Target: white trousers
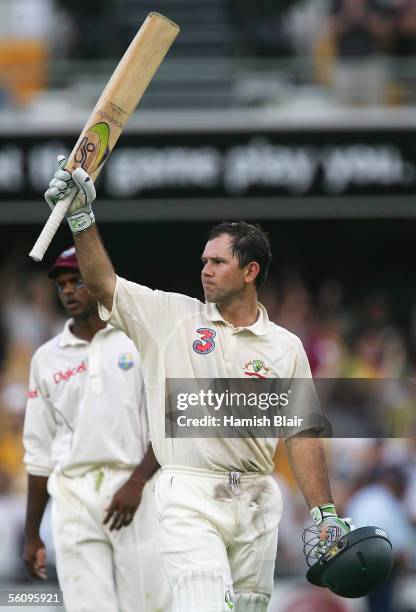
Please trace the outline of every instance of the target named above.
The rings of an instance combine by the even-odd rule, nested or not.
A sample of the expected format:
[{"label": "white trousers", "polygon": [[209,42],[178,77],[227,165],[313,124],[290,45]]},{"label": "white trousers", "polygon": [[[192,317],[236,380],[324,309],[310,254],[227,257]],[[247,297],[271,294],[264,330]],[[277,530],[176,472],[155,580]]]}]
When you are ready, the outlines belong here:
[{"label": "white trousers", "polygon": [[145,485],[141,503],[131,524],[118,531],[111,531],[102,524],[106,509],[114,494],[130,476],[130,471],[104,467],[80,477],[70,478],[53,473],[48,482],[48,489],[52,499],[52,521],[58,577],[63,594],[66,612],[165,612],[171,609],[170,589],[162,563],[157,533],[157,524],[153,490],[153,479]]},{"label": "white trousers", "polygon": [[256,612],[266,610],[272,591],[277,542],[277,528],[282,512],[282,497],[275,479],[269,475],[247,474],[235,472],[225,473],[168,466],[163,468],[155,488],[161,545],[163,560],[173,593],[173,612],[221,612],[225,610],[232,610]]}]

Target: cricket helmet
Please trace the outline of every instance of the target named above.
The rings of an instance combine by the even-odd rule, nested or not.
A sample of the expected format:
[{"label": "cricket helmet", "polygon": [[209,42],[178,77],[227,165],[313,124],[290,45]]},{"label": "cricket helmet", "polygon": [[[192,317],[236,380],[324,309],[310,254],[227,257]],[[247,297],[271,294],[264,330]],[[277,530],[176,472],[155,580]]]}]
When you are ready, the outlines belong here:
[{"label": "cricket helmet", "polygon": [[307,574],[308,581],[317,586],[326,587],[339,596],[353,598],[365,596],[389,578],[393,565],[393,554],[391,542],[383,529],[371,526],[356,529],[346,534],[334,543],[317,560],[317,548],[319,544],[319,527],[314,525],[304,530],[303,538],[304,544],[304,551],[309,567]]}]

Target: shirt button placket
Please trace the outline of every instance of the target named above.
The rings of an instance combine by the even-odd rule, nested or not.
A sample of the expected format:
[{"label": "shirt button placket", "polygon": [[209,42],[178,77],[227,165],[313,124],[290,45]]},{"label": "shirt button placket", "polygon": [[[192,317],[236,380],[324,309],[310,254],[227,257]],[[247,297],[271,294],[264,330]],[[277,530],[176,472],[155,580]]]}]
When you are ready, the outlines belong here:
[{"label": "shirt button placket", "polygon": [[236,341],[236,333],[234,328],[230,331],[230,335],[228,340],[226,352],[225,357],[225,363],[228,375],[231,376],[234,364],[235,347]]},{"label": "shirt button placket", "polygon": [[96,335],[93,339],[90,344],[89,351],[90,355],[89,362],[89,372],[91,385],[91,389],[93,393],[98,395],[102,393],[103,387],[100,369],[100,362],[99,358],[100,352],[100,346],[101,342],[99,337]]}]

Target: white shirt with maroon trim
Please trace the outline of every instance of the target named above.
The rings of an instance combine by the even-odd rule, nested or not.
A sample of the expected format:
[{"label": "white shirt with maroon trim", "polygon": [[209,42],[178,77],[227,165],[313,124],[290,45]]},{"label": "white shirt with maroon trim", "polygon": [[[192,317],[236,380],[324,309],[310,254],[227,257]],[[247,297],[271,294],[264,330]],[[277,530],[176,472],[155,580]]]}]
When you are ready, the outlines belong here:
[{"label": "white shirt with maroon trim", "polygon": [[24,462],[28,473],[33,475],[48,476],[55,469],[69,476],[77,476],[103,465],[125,468],[134,468],[142,459],[147,449],[149,438],[143,380],[138,353],[132,341],[122,332],[108,325],[97,332],[90,343],[74,336],[70,329],[72,320],[68,320],[61,333],[40,347],[33,356],[32,360],[23,438],[25,450]]},{"label": "white shirt with maroon trim", "polygon": [[255,378],[255,374],[268,378],[311,378],[309,363],[301,342],[295,335],[269,321],[265,308],[259,303],[259,317],[253,325],[245,327],[235,327],[223,319],[215,304],[207,303],[183,295],[155,290],[118,277],[111,312],[99,304],[100,317],[126,333],[134,342],[140,351],[143,372],[149,405],[149,424],[153,448],[160,464],[193,467],[202,469],[270,472],[274,469],[273,458],[277,443],[277,438],[165,438],[165,379],[202,379]]}]

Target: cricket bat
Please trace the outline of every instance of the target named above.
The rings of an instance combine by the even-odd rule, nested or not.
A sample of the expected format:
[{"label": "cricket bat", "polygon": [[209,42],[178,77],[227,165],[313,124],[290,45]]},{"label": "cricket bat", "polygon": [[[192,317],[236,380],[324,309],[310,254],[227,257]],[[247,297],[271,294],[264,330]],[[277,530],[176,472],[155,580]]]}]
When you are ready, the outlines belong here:
[{"label": "cricket bat", "polygon": [[[150,82],[179,32],[179,26],[163,15],[154,12],[149,14],[114,71],[84,127],[74,148],[67,161],[65,169],[72,173],[78,167],[82,167],[95,180],[109,156],[126,125],[128,120],[145,92]],[[41,261],[67,210],[66,202],[58,202],[56,205],[29,255],[36,261]]]}]

